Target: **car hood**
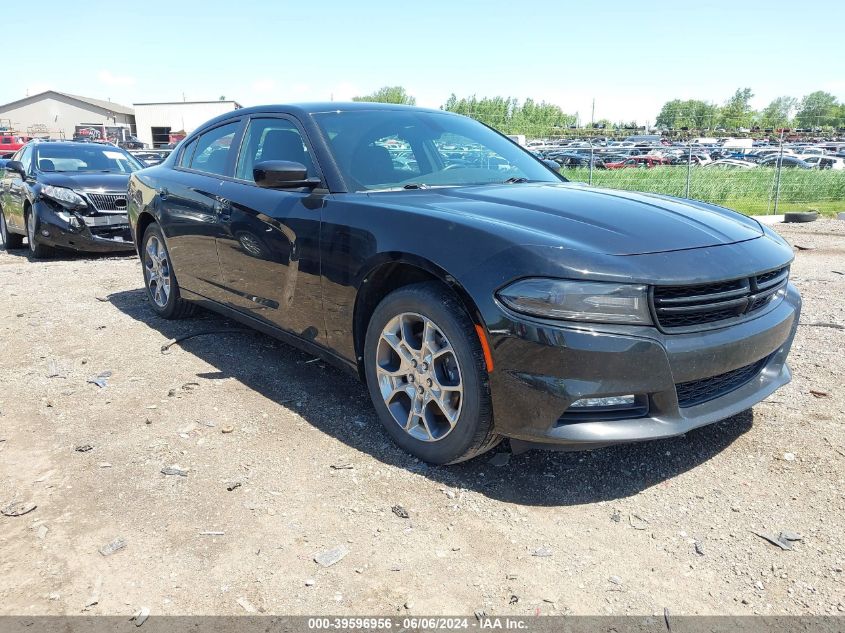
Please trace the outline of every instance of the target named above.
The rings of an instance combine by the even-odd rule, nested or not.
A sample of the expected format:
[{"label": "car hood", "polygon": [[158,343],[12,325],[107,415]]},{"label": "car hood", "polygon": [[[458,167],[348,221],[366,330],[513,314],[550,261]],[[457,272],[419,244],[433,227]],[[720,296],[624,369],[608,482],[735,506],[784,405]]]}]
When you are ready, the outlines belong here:
[{"label": "car hood", "polygon": [[496,229],[500,235],[524,244],[539,243],[610,255],[636,255],[725,245],[757,238],[763,235],[762,227],[754,220],[724,208],[699,202],[657,195],[596,188],[573,184],[525,183],[519,184],[430,189],[415,191],[372,193],[370,197],[423,213],[438,213],[464,216],[464,220]]},{"label": "car hood", "polygon": [[125,191],[128,187],[129,174],[87,173],[61,173],[57,172],[47,173],[41,172],[38,179],[41,184],[51,185],[85,191],[100,189],[104,191]]}]

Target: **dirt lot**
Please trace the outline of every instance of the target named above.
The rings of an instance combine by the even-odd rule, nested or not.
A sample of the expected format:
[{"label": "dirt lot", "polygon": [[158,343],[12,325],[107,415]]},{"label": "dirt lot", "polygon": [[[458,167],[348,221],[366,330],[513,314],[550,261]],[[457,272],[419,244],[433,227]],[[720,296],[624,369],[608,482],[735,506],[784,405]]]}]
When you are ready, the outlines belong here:
[{"label": "dirt lot", "polygon": [[[234,333],[190,339],[163,355],[161,345],[174,336],[232,325],[209,313],[178,323],[155,318],[145,301],[136,259],[67,257],[33,264],[22,251],[0,252],[0,502],[34,502],[38,508],[21,517],[0,516],[0,614],[130,614],[144,605],[154,614],[235,614],[256,611],[284,614],[461,614],[662,613],[665,607],[678,614],[834,614],[845,611],[845,387],[845,330],[812,324],[845,324],[845,222],[829,220],[777,227],[797,249],[793,275],[806,304],[791,360],[795,381],[750,411],[680,438],[582,453],[526,453],[496,467],[488,455],[457,467],[428,467],[394,448],[380,428],[363,387],[345,375],[263,335]],[[799,532],[793,551],[781,550],[752,532]],[[325,569],[314,562],[315,555],[339,546],[349,549],[345,559]],[[121,537],[126,547],[106,557],[97,550]],[[188,470],[185,477],[160,472],[175,463]],[[86,381],[109,370],[104,388]],[[391,511],[397,504],[408,510],[408,519]]]}]

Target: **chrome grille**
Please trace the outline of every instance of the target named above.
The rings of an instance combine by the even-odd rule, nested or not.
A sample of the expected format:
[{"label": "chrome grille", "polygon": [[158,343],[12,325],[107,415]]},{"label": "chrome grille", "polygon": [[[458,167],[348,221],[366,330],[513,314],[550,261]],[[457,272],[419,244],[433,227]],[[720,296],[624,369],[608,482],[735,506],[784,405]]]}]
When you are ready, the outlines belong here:
[{"label": "chrome grille", "polygon": [[666,331],[688,331],[698,329],[702,326],[716,326],[723,322],[744,317],[763,308],[788,281],[789,267],[786,266],[749,277],[713,283],[678,286],[654,286],[652,293],[652,306],[658,325]]},{"label": "chrome grille", "polygon": [[692,407],[717,398],[736,390],[749,382],[761,372],[771,356],[768,356],[753,363],[725,373],[703,379],[675,384],[680,408]]},{"label": "chrome grille", "polygon": [[97,211],[107,211],[125,213],[127,209],[127,196],[125,192],[120,193],[87,193],[85,194]]}]

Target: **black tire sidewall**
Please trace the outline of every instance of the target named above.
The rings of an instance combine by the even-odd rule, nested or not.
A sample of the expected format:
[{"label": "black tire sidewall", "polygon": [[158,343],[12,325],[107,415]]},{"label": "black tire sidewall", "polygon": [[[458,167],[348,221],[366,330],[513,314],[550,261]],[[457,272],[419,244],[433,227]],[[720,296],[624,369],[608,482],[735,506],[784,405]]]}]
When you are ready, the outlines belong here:
[{"label": "black tire sidewall", "polygon": [[[480,425],[493,422],[480,419],[482,408],[489,411],[489,388],[485,368],[479,367],[480,345],[474,335],[472,323],[460,305],[445,288],[441,289],[432,284],[422,284],[399,289],[385,298],[374,311],[367,331],[364,353],[364,363],[367,385],[372,401],[387,432],[400,447],[424,461],[436,464],[447,464],[461,459],[473,445]],[[376,351],[381,332],[389,320],[401,313],[416,313],[431,319],[444,334],[454,349],[459,365],[464,389],[460,415],[455,426],[447,436],[436,442],[423,442],[412,437],[399,427],[384,403],[379,389],[375,366]],[[488,407],[482,407],[482,398],[487,400]]]},{"label": "black tire sidewall", "polygon": [[[158,225],[154,223],[148,226],[145,231],[141,243],[140,256],[145,289],[150,305],[154,311],[165,318],[169,318],[175,314],[177,303],[179,296],[179,288],[177,283],[169,250],[163,235]],[[170,276],[171,282],[170,291],[166,305],[162,307],[157,304],[149,287],[149,280],[146,267],[146,251],[148,239],[155,236],[163,245],[167,254],[168,264],[170,268]]]}]

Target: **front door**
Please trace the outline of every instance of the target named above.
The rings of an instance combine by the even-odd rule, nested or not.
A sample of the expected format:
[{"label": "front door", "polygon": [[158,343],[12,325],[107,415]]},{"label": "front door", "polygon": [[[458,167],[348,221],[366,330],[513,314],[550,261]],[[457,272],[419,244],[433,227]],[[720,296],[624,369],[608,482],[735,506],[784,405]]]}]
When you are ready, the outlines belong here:
[{"label": "front door", "polygon": [[229,306],[247,313],[260,320],[320,343],[326,340],[320,288],[320,268],[319,245],[321,213],[325,193],[323,189],[274,190],[258,187],[253,180],[252,169],[257,162],[268,160],[294,161],[306,166],[309,178],[320,175],[298,124],[290,118],[261,116],[250,120],[242,142],[234,179],[222,182],[218,197],[222,230],[218,237],[218,252]]},{"label": "front door", "polygon": [[[26,195],[26,189],[24,180],[18,172],[6,169],[3,181],[3,209],[8,228],[12,227],[18,232],[24,231],[26,227],[24,216],[24,199]],[[18,160],[23,164],[25,173],[30,175],[32,168],[32,145],[27,145],[15,155],[12,160]]]}]

